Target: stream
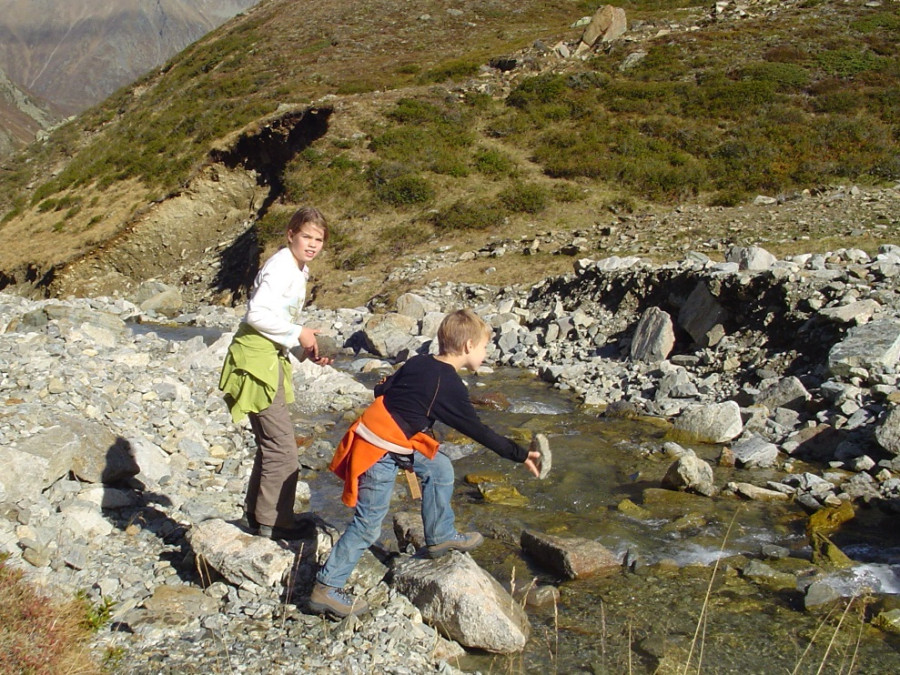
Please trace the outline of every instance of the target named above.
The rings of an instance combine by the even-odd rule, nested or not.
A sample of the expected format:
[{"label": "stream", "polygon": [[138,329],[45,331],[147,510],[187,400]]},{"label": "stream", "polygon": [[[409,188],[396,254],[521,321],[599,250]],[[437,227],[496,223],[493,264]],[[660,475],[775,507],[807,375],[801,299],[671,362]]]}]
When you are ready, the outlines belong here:
[{"label": "stream", "polygon": [[[455,461],[457,480],[454,502],[458,529],[478,529],[487,538],[471,556],[504,584],[557,586],[560,600],[541,607],[527,607],[533,633],[524,653],[511,656],[470,653],[455,665],[465,670],[487,673],[653,673],[700,671],[722,673],[881,673],[900,672],[900,638],[859,620],[877,607],[900,608],[900,536],[894,518],[875,508],[858,510],[857,517],[832,537],[858,565],[832,578],[831,584],[845,597],[855,597],[848,612],[806,612],[797,582],[816,575],[805,530],[807,514],[796,504],[751,502],[731,496],[707,498],[657,488],[672,459],[660,453],[666,429],[656,422],[601,417],[525,372],[505,368],[487,376],[467,377],[474,397],[501,392],[510,402],[505,411],[479,409],[483,420],[501,432],[527,441],[533,431],[547,434],[553,451],[553,470],[544,480],[449,431],[444,447]],[[579,580],[561,580],[534,566],[520,551],[519,536],[526,527],[561,536],[595,539],[627,562],[630,570]],[[310,480],[313,501],[308,507],[342,529],[352,513],[340,504],[340,484],[325,471]],[[777,470],[750,470],[718,467],[719,446],[689,446],[713,466],[718,487],[733,479],[761,485],[781,477]],[[485,476],[521,494],[523,504],[513,506],[488,502],[467,476]],[[750,560],[761,560],[778,574],[750,581],[741,572]],[[399,482],[392,511],[418,509]],[[398,550],[388,515],[380,543],[386,550]],[[761,549],[766,544],[782,547],[787,557],[763,560]],[[333,431],[336,441],[344,427],[339,422]],[[623,499],[643,508],[626,510]]]},{"label": "stream", "polygon": [[[559,599],[540,606],[526,606],[533,633],[523,653],[507,656],[469,652],[453,664],[461,669],[486,673],[874,673],[900,673],[900,636],[875,628],[870,621],[879,611],[900,610],[900,534],[895,515],[856,504],[856,517],[830,537],[854,562],[853,568],[823,575],[831,587],[850,602],[820,611],[805,611],[803,587],[824,574],[810,562],[811,551],[805,530],[808,515],[798,504],[748,501],[733,496],[703,497],[658,488],[673,458],[661,453],[667,430],[659,421],[602,417],[565,392],[551,388],[530,373],[510,368],[476,377],[463,373],[474,399],[499,395],[509,402],[503,411],[478,407],[482,419],[498,431],[527,443],[534,431],[548,435],[553,453],[553,469],[544,481],[446,428],[436,427],[444,451],[454,459],[457,481],[453,503],[459,530],[478,529],[486,541],[471,556],[506,587],[554,586]],[[522,552],[518,540],[523,529],[597,540],[627,564],[612,573],[579,580],[563,580],[534,565]],[[301,507],[315,512],[342,530],[353,513],[340,502],[341,483],[326,470],[303,478],[311,485],[312,502]],[[739,469],[717,466],[721,446],[686,445],[713,466],[718,487],[733,479],[764,486],[767,480],[780,480],[784,474],[774,469]],[[517,492],[520,504],[508,505],[487,501],[470,477],[476,476]],[[327,438],[336,444],[349,422],[326,417],[298,420],[302,427],[321,422],[332,426]],[[399,480],[391,513],[419,509]],[[379,544],[386,551],[398,550],[388,514]],[[198,334],[196,328],[174,327],[166,337],[181,340]],[[821,473],[822,468],[797,462],[793,471]],[[765,563],[763,574],[748,574],[752,561]],[[340,356],[335,367],[349,373],[349,358]],[[763,556],[764,546],[778,547],[781,557]],[[381,375],[358,375],[370,387]],[[208,344],[219,334],[213,329],[203,337]]]}]

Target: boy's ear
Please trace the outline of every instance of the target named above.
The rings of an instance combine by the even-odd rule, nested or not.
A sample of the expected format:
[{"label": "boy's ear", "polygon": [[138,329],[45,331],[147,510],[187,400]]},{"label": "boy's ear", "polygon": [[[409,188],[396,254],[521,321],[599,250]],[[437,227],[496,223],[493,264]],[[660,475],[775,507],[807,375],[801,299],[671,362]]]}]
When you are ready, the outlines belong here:
[{"label": "boy's ear", "polygon": [[470,339],[465,342],[464,347],[464,353],[468,353],[472,351],[474,347],[474,342]]}]

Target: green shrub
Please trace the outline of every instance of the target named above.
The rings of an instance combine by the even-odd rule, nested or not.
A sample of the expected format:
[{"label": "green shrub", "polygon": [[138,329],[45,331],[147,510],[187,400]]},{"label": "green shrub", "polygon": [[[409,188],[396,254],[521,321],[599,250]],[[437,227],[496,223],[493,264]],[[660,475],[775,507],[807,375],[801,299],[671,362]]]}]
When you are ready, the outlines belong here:
[{"label": "green shrub", "polygon": [[894,33],[900,33],[900,12],[894,11],[881,11],[876,13],[861,16],[853,20],[850,24],[850,29],[866,34],[872,33],[878,31],[886,31]]},{"label": "green shrub", "polygon": [[487,176],[499,178],[511,176],[515,174],[516,170],[515,162],[506,154],[497,150],[482,148],[475,153],[474,160],[474,167],[480,173]]},{"label": "green shrub", "polygon": [[583,200],[586,196],[585,191],[577,186],[566,182],[554,184],[551,191],[552,197],[558,202],[565,203],[569,203]]},{"label": "green shrub", "polygon": [[549,201],[548,189],[533,183],[514,182],[511,186],[500,193],[499,199],[510,212],[521,212],[535,214],[543,210]]},{"label": "green shrub", "polygon": [[409,98],[403,98],[398,101],[393,109],[387,113],[387,117],[400,124],[409,124],[414,125],[429,124],[442,121],[444,117],[443,111],[436,105],[430,102],[419,99]]},{"label": "green shrub", "polygon": [[307,148],[285,167],[283,179],[284,197],[294,203],[304,203],[309,202],[322,203],[331,199],[338,198],[347,201],[358,201],[368,195],[368,188],[361,165],[354,160],[342,154],[335,155],[327,162],[325,156],[312,148]]},{"label": "green shrub", "polygon": [[585,130],[561,129],[547,132],[539,138],[534,151],[534,160],[542,165],[546,174],[556,178],[572,178],[577,177],[596,178],[607,175],[606,167],[608,163],[608,151],[614,132],[610,129],[593,128]]},{"label": "green shrub", "polygon": [[506,103],[510,106],[521,109],[525,109],[540,104],[555,103],[567,91],[566,80],[562,75],[554,74],[544,74],[525,78],[510,92],[506,99]]},{"label": "green shrub", "polygon": [[810,73],[801,66],[791,63],[765,62],[747,65],[739,70],[740,77],[745,80],[773,83],[776,90],[781,91],[799,91],[810,82]]},{"label": "green shrub", "polygon": [[680,87],[677,83],[667,82],[646,82],[626,80],[620,80],[612,83],[599,94],[599,99],[611,113],[636,113],[646,115],[658,114],[677,109],[678,92]]},{"label": "green shrub", "polygon": [[419,176],[409,175],[403,175],[374,182],[374,192],[380,200],[390,205],[399,207],[430,202],[435,197],[435,191],[425,179]]},{"label": "green shrub", "polygon": [[438,231],[479,230],[486,230],[500,227],[504,222],[507,213],[500,204],[491,200],[484,199],[474,202],[459,201],[432,216],[432,223]]},{"label": "green shrub", "polygon": [[286,209],[271,209],[265,213],[261,219],[256,222],[255,227],[257,238],[261,246],[263,247],[272,242],[282,243],[285,239],[285,231],[293,211]]},{"label": "green shrub", "polygon": [[426,71],[420,78],[423,82],[442,82],[448,80],[458,80],[473,76],[477,73],[482,63],[464,59],[457,60],[453,60]]},{"label": "green shrub", "polygon": [[421,171],[430,171],[459,178],[468,174],[468,148],[474,141],[468,111],[458,104],[442,105],[418,99],[401,99],[392,111],[387,116],[398,124],[387,129],[381,134],[373,138],[368,147],[378,155],[380,162],[394,162],[407,164]]},{"label": "green shrub", "polygon": [[768,49],[763,53],[763,57],[767,62],[788,63],[806,63],[809,59],[808,54],[794,45],[778,45]]},{"label": "green shrub", "polygon": [[621,155],[610,167],[622,182],[653,200],[662,201],[673,201],[696,195],[706,184],[706,172],[703,164],[686,153],[676,152],[668,154],[659,154],[641,157],[633,162]]},{"label": "green shrub", "polygon": [[828,50],[816,55],[816,60],[821,68],[829,75],[837,77],[850,77],[866,71],[877,70],[884,65],[883,59],[870,51],[854,47],[849,47],[840,49]]},{"label": "green shrub", "polygon": [[696,89],[684,90],[687,95],[683,112],[687,116],[722,117],[728,119],[742,119],[760,107],[774,103],[777,99],[775,83],[770,81],[733,81],[722,75],[717,75],[701,81]]},{"label": "green shrub", "polygon": [[850,90],[836,91],[812,98],[810,101],[810,107],[813,111],[818,113],[845,114],[850,113],[856,110],[864,104],[864,100],[860,93]]},{"label": "green shrub", "polygon": [[686,61],[684,51],[679,44],[671,43],[667,44],[655,44],[650,47],[646,56],[637,63],[628,75],[643,80],[671,81],[682,78],[689,72],[689,67]]},{"label": "green shrub", "polygon": [[740,205],[746,198],[746,193],[738,188],[730,188],[717,191],[709,200],[709,206],[734,207]]},{"label": "green shrub", "polygon": [[6,224],[15,218],[22,214],[22,206],[15,206],[6,212],[3,217],[0,221],[0,225]]}]

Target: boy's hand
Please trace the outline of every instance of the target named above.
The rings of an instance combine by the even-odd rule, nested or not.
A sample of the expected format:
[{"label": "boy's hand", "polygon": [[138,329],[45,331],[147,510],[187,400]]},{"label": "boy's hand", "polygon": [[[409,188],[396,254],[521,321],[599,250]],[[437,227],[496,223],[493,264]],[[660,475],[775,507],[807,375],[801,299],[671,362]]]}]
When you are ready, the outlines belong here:
[{"label": "boy's hand", "polygon": [[541,453],[537,451],[529,451],[528,456],[524,463],[525,467],[536,477],[539,477],[541,465]]}]

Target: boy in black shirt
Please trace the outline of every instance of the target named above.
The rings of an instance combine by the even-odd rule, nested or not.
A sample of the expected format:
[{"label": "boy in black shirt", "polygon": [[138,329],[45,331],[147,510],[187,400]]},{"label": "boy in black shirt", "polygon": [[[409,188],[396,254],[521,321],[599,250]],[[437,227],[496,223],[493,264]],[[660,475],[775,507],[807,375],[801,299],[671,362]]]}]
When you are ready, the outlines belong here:
[{"label": "boy in black shirt", "polygon": [[470,400],[467,389],[457,372],[461,367],[475,372],[484,360],[491,329],[473,311],[466,309],[446,315],[438,330],[439,355],[414,356],[388,379],[375,388],[376,400],[350,428],[338,447],[330,468],[346,482],[342,500],[349,506],[355,506],[354,517],[332,550],[323,568],[319,571],[309,604],[311,610],[341,617],[360,614],[367,609],[366,601],[355,599],[342,588],[364,551],[378,539],[383,520],[389,509],[398,467],[410,465],[422,482],[422,514],[428,555],[436,558],[453,550],[470,551],[484,541],[479,532],[456,532],[451,501],[455,476],[449,457],[438,452],[438,442],[428,433],[435,421],[441,421],[494,451],[502,457],[524,464],[535,476],[539,475],[540,452],[527,449],[493,431],[481,422]]}]

